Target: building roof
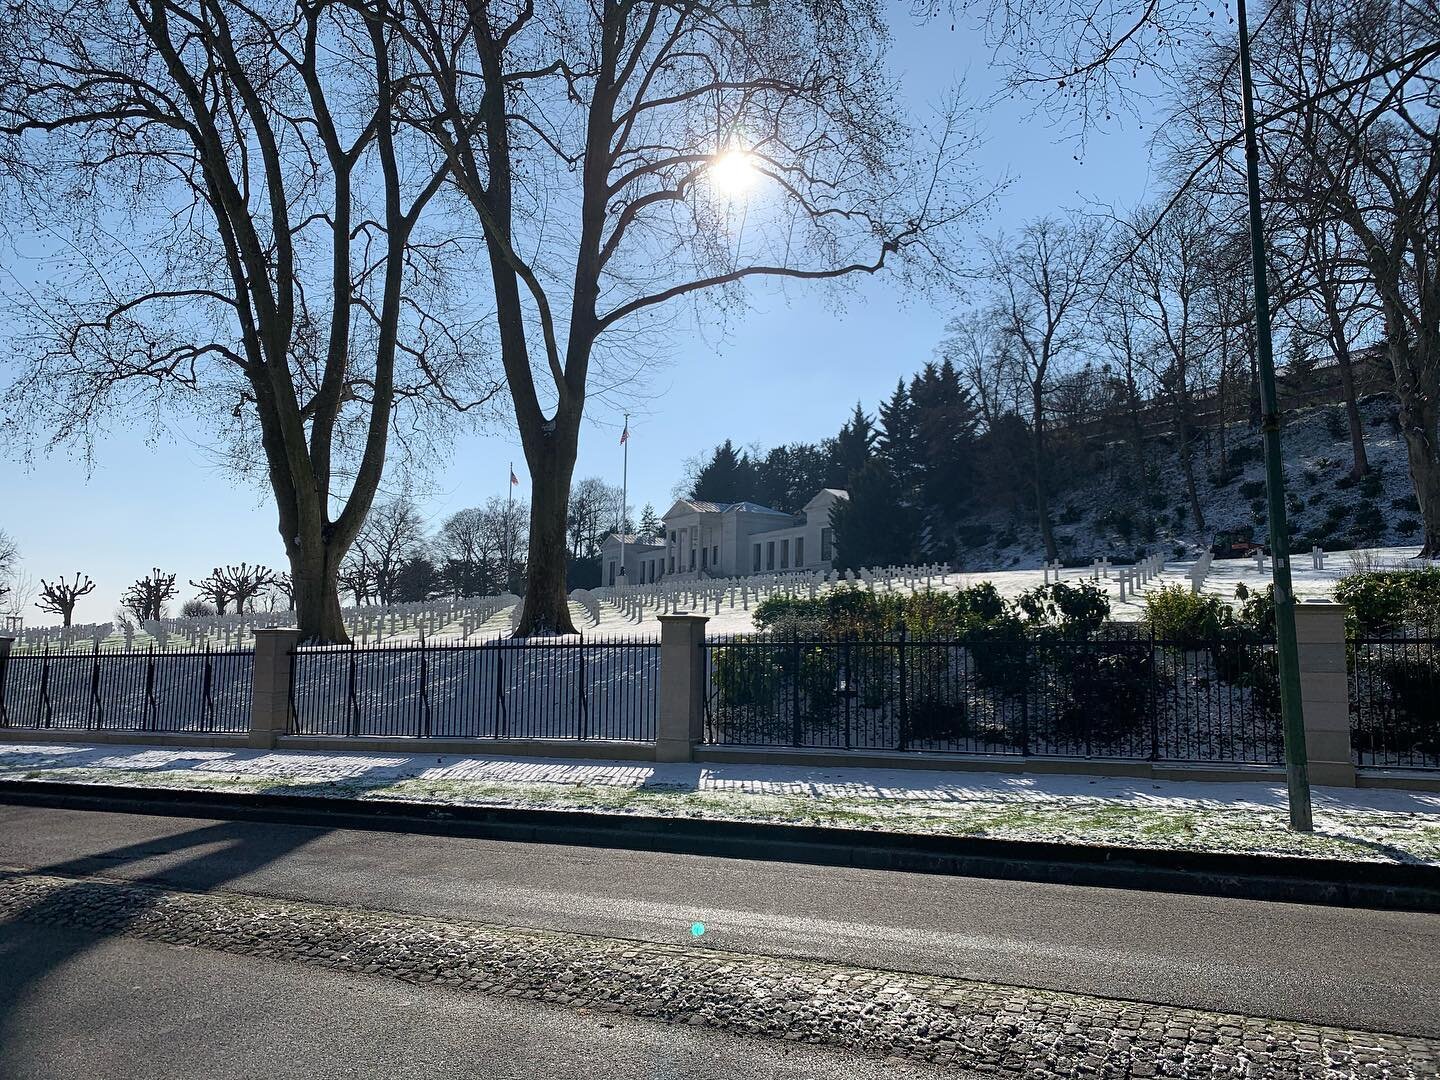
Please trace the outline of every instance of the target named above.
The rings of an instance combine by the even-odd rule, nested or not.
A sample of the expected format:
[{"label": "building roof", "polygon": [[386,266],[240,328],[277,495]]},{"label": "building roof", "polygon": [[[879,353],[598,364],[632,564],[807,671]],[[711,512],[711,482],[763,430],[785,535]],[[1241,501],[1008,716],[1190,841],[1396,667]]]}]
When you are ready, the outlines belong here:
[{"label": "building roof", "polygon": [[611,531],[602,543],[616,542],[639,548],[663,548],[664,545],[641,540],[637,534],[621,534]]}]

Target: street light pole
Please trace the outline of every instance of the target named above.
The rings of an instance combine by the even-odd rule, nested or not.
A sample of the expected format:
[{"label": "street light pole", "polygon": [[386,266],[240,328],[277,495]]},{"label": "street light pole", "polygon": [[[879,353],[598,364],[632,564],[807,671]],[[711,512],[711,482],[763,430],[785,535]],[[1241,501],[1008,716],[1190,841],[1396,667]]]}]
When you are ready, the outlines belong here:
[{"label": "street light pole", "polygon": [[1253,272],[1254,298],[1270,545],[1271,549],[1277,655],[1291,829],[1306,832],[1312,831],[1312,814],[1299,673],[1280,437],[1281,418],[1275,382],[1264,240],[1260,198],[1257,134],[1255,127],[1251,63],[1245,0],[1237,0],[1244,130]]}]

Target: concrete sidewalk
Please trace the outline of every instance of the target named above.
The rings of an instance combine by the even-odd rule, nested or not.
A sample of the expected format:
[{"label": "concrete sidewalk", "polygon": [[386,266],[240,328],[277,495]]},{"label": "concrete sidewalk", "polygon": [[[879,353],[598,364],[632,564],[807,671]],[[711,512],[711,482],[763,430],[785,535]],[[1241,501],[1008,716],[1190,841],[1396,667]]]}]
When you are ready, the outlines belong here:
[{"label": "concrete sidewalk", "polygon": [[1315,834],[1295,835],[1286,827],[1286,794],[1281,784],[1182,782],[1064,775],[960,773],[949,771],[819,768],[780,765],[668,764],[475,756],[103,746],[38,742],[0,745],[0,779],[113,784],[186,790],[295,794],[453,804],[578,810],[868,828],[887,831],[1259,854],[1324,856],[1362,861],[1440,863],[1440,794],[1389,789],[1315,788]]}]

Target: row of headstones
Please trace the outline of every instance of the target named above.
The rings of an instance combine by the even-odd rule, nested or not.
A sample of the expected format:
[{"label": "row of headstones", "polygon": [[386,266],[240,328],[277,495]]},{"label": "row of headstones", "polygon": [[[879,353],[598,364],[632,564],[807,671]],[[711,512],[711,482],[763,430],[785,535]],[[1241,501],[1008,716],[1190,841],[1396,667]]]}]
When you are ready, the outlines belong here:
[{"label": "row of headstones", "polygon": [[[1121,602],[1140,591],[1144,586],[1164,572],[1164,558],[1157,553],[1144,558],[1129,566],[1113,566],[1107,557],[1096,558],[1089,567],[1081,567],[1080,580],[1088,579],[1097,582],[1111,579],[1112,573],[1117,583]],[[1063,567],[1059,559],[1042,564],[1043,584],[1061,583],[1063,575]]]},{"label": "row of headstones", "polygon": [[638,586],[596,590],[602,597],[629,618],[643,619],[646,610],[653,608],[660,614],[683,610],[718,614],[723,604],[748,611],[751,603],[776,595],[817,597],[827,585],[863,584],[873,593],[879,586],[887,589],[931,587],[937,578],[943,586],[948,580],[949,567],[939,564],[919,566],[895,566],[860,570],[799,572],[750,575],[734,578],[664,581]]}]

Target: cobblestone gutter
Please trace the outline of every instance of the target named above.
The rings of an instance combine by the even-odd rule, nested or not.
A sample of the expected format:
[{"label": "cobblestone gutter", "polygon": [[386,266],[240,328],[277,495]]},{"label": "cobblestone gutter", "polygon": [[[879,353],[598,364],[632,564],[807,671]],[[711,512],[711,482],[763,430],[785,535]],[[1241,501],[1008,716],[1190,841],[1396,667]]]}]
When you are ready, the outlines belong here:
[{"label": "cobblestone gutter", "polygon": [[248,897],[173,892],[125,883],[0,872],[0,917],[396,978],[405,981],[718,1028],[749,1035],[810,1042],[1035,1077],[1440,1077],[1440,1042],[940,978],[726,953],[695,946],[672,946],[488,926]]}]

